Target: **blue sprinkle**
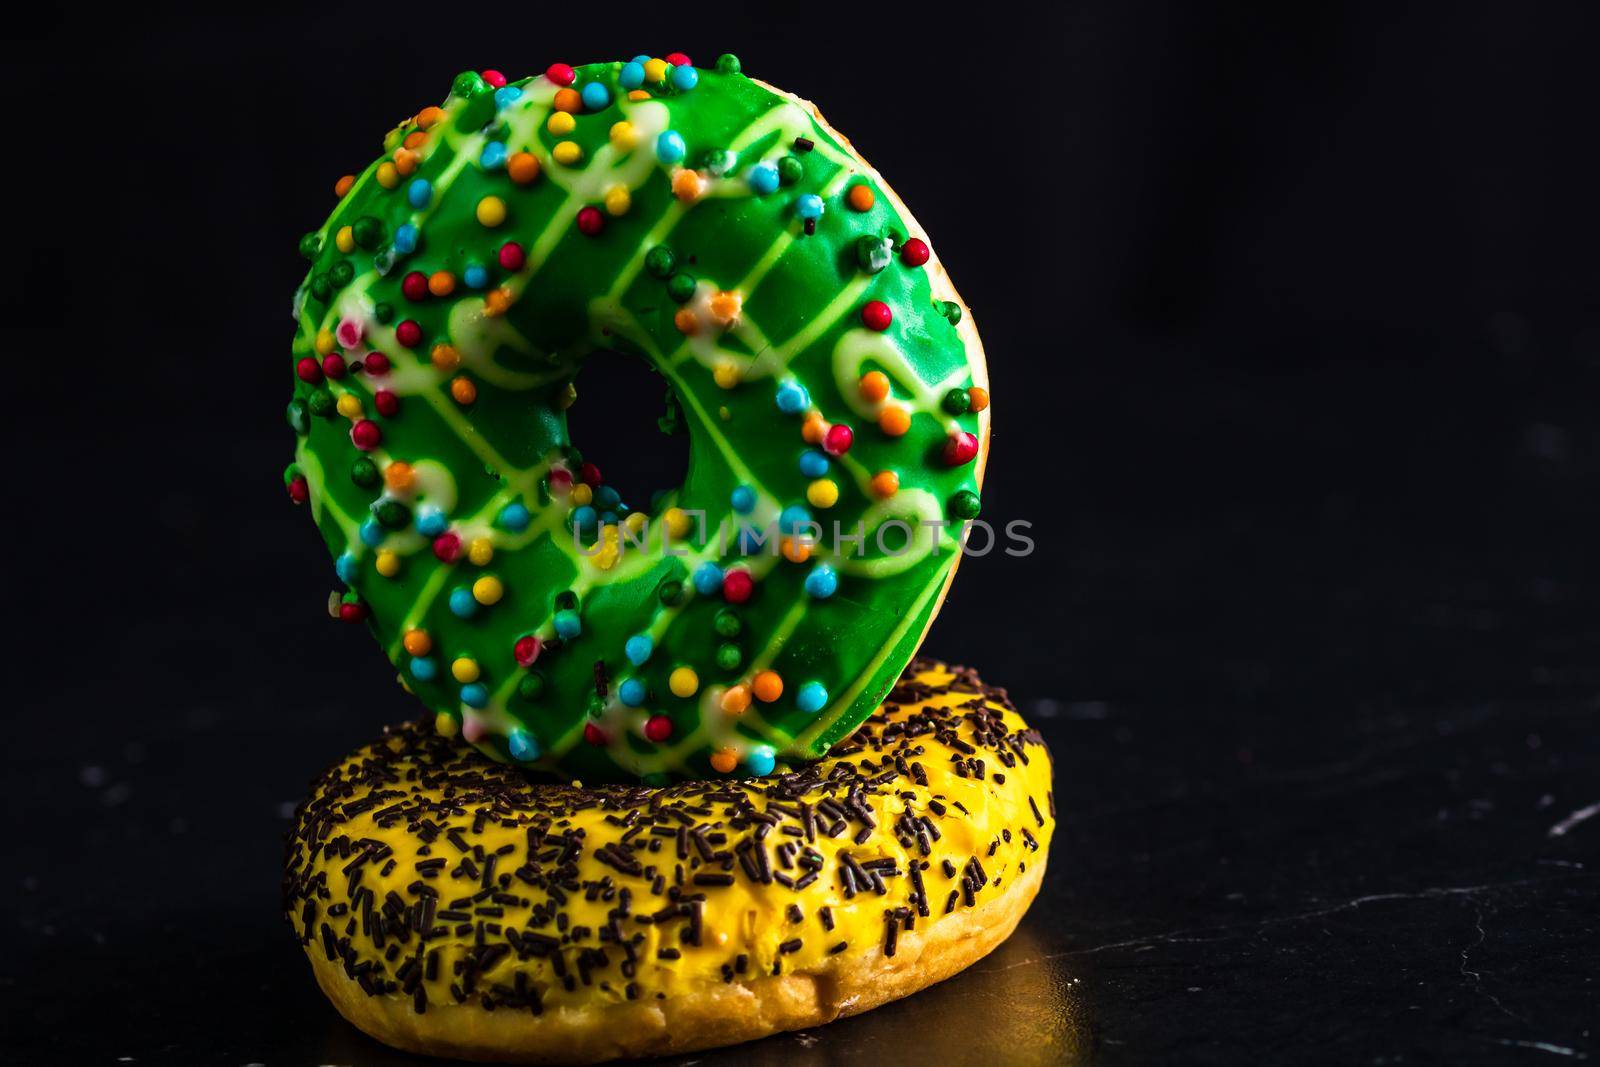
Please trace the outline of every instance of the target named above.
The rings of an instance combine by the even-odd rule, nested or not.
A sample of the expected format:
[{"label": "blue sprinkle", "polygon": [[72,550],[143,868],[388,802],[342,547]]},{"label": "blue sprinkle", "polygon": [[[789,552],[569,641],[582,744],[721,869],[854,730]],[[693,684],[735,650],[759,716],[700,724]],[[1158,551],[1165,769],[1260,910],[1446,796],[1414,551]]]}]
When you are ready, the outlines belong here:
[{"label": "blue sprinkle", "polygon": [[824,203],[819,195],[808,193],[797,198],[796,205],[796,214],[803,220],[814,220],[822,216],[824,209]]},{"label": "blue sprinkle", "polygon": [[686,147],[683,137],[677,131],[668,129],[659,135],[656,142],[656,155],[658,160],[665,164],[672,164],[680,162],[686,156]]},{"label": "blue sprinkle", "polygon": [[489,141],[482,150],[479,162],[483,169],[494,170],[504,166],[507,158],[507,151],[505,143],[500,141]]},{"label": "blue sprinkle", "polygon": [[753,166],[747,174],[746,179],[753,192],[759,195],[767,195],[775,191],[779,185],[779,173],[776,165],[770,162],[760,162]]},{"label": "blue sprinkle", "polygon": [[807,576],[804,584],[806,592],[815,599],[825,599],[832,596],[837,589],[838,579],[836,572],[830,567],[824,564],[816,567]]},{"label": "blue sprinkle", "polygon": [[800,505],[791,505],[783,510],[779,517],[778,524],[780,531],[786,534],[797,534],[803,531],[811,521],[810,513],[806,508]]},{"label": "blue sprinkle", "polygon": [[361,524],[359,531],[359,535],[361,542],[369,547],[377,547],[383,543],[386,534],[382,526],[374,519],[368,519]]},{"label": "blue sprinkle", "polygon": [[523,95],[523,90],[518,87],[508,85],[497,89],[494,94],[494,98],[497,109],[503,109],[515,102]]},{"label": "blue sprinkle", "polygon": [[643,64],[640,60],[636,59],[623,65],[618,77],[619,84],[623,89],[630,90],[640,87],[644,83],[645,73]]},{"label": "blue sprinkle", "polygon": [[536,737],[525,730],[518,728],[512,730],[508,738],[508,749],[514,759],[524,762],[530,762],[538,759],[542,753],[542,747]]},{"label": "blue sprinkle", "polygon": [[652,58],[647,54],[639,54],[632,58],[631,62],[640,66],[642,70],[644,64],[645,64]]},{"label": "blue sprinkle", "polygon": [[738,547],[741,554],[747,556],[754,555],[760,552],[762,548],[770,543],[770,536],[761,528],[748,524],[742,524],[739,533],[739,542]]},{"label": "blue sprinkle", "polygon": [[489,281],[489,275],[487,269],[481,264],[474,263],[467,266],[463,273],[463,279],[468,288],[479,290],[486,288]]},{"label": "blue sprinkle", "polygon": [[600,514],[599,519],[601,525],[612,525],[618,522],[618,517],[616,513],[612,511],[606,511]]},{"label": "blue sprinkle", "polygon": [[756,494],[752,487],[745,485],[740,485],[733,490],[730,496],[730,502],[733,509],[740,514],[746,514],[753,510],[756,502]]},{"label": "blue sprinkle", "polygon": [[413,677],[420,681],[431,681],[437,676],[438,666],[434,660],[423,657],[413,657],[410,661],[410,671]]},{"label": "blue sprinkle", "polygon": [[572,610],[563,610],[557,612],[554,617],[554,626],[557,633],[563,640],[568,640],[578,637],[582,632],[581,620],[577,612]]},{"label": "blue sprinkle", "polygon": [[786,381],[779,385],[776,395],[776,403],[779,410],[786,414],[792,415],[801,413],[808,408],[810,403],[808,393],[804,386],[793,380]]},{"label": "blue sprinkle", "polygon": [[340,555],[336,562],[336,573],[341,580],[347,583],[353,583],[359,573],[359,567],[357,559],[352,553],[347,552]]},{"label": "blue sprinkle", "polygon": [[585,108],[590,111],[599,111],[605,109],[611,103],[611,95],[609,89],[603,84],[599,82],[590,82],[582,87],[581,96]]},{"label": "blue sprinkle", "polygon": [[673,88],[684,92],[694,89],[698,82],[698,71],[691,66],[674,66],[671,71],[670,80]]},{"label": "blue sprinkle", "polygon": [[572,510],[572,522],[575,528],[581,530],[591,530],[596,527],[598,520],[598,514],[592,506],[582,505]]},{"label": "blue sprinkle", "polygon": [[638,707],[644,704],[648,696],[647,686],[643,680],[637,677],[629,677],[620,684],[618,690],[618,696],[622,703],[630,707]]},{"label": "blue sprinkle", "polygon": [[427,207],[431,200],[432,194],[432,185],[427,179],[417,178],[412,181],[408,187],[407,193],[408,201],[412,207],[419,210]]},{"label": "blue sprinkle", "polygon": [[511,532],[522,532],[528,527],[531,521],[531,516],[527,507],[520,503],[512,503],[505,506],[499,513],[498,520],[501,525]]},{"label": "blue sprinkle", "polygon": [[647,634],[641,633],[628,638],[625,644],[625,654],[630,662],[636,666],[644,664],[652,655],[654,646],[653,639]]},{"label": "blue sprinkle", "polygon": [[479,683],[471,683],[461,687],[460,695],[462,702],[473,708],[483,708],[488,702],[489,695],[486,687]]},{"label": "blue sprinkle", "polygon": [[799,710],[808,714],[814,714],[821,711],[827,704],[829,695],[825,687],[819,682],[811,681],[801,686],[796,697],[796,704]]},{"label": "blue sprinkle", "polygon": [[598,489],[594,491],[593,498],[595,505],[601,509],[609,511],[615,509],[620,503],[620,495],[612,486],[603,485]]},{"label": "blue sprinkle", "polygon": [[773,751],[765,746],[759,746],[752,749],[746,756],[745,762],[748,772],[752,775],[758,777],[766,776],[774,771],[776,762]]},{"label": "blue sprinkle", "polygon": [[449,607],[453,614],[461,618],[470,618],[476,614],[478,609],[478,604],[470,589],[466,587],[458,587],[452,591],[449,597]]},{"label": "blue sprinkle", "polygon": [[813,449],[803,451],[800,457],[799,464],[800,473],[807,478],[819,478],[826,474],[830,466],[830,462],[825,453]]},{"label": "blue sprinkle", "polygon": [[393,244],[395,251],[404,254],[410,254],[416,250],[418,242],[419,232],[412,223],[404,223],[396,229]]},{"label": "blue sprinkle", "polygon": [[701,564],[695,569],[692,579],[696,591],[702,595],[711,595],[717,593],[721,588],[723,580],[723,573],[721,568],[714,563],[708,561]]},{"label": "blue sprinkle", "polygon": [[432,538],[444,533],[448,526],[447,519],[441,510],[432,506],[423,506],[417,510],[416,521],[417,529],[423,535]]}]

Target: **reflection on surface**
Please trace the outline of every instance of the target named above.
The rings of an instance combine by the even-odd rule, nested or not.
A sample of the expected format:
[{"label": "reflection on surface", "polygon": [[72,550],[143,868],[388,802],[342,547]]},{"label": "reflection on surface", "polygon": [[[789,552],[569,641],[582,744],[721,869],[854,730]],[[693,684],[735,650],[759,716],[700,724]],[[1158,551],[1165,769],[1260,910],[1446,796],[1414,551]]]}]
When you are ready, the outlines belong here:
[{"label": "reflection on surface", "polygon": [[[1088,1058],[1088,1038],[1071,995],[1072,981],[1059,959],[1051,959],[1026,920],[1010,938],[985,959],[950,980],[868,1013],[807,1030],[776,1035],[754,1043],[647,1063],[676,1067],[698,1064],[707,1067],[829,1067],[857,1063],[911,1063],[921,1067],[1000,1067],[1077,1063]],[[384,1065],[440,1063],[387,1050],[338,1018],[330,1008],[319,1062]]]}]

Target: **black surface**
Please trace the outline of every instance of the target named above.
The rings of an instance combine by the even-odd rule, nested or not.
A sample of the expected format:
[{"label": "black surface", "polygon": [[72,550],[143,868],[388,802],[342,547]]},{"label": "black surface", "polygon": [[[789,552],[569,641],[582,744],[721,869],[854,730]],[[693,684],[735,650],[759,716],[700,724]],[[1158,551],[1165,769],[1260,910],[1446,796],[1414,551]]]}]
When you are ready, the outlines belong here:
[{"label": "black surface", "polygon": [[[282,500],[289,294],[297,280],[294,240],[327,209],[332,178],[367,160],[385,126],[471,64],[523,69],[640,49],[740,52],[748,70],[814,98],[896,185],[932,232],[985,333],[994,381],[997,427],[984,513],[1034,522],[1035,555],[969,560],[926,647],[1007,686],[1054,746],[1060,825],[1043,894],[1014,938],[962,977],[864,1017],[693,1059],[707,1063],[1002,1063],[1095,1057],[1114,1062],[1562,1062],[1600,1056],[1600,817],[1580,818],[1600,800],[1600,336],[1591,21],[1557,5],[1264,12],[1194,6],[1070,8],[1045,22],[991,5],[954,22],[923,14],[891,35],[882,16],[839,38],[825,9],[766,24],[730,18],[686,31],[675,16],[504,11],[408,21],[385,6],[25,25],[5,48],[18,109],[43,116],[13,135],[10,177],[55,183],[11,191],[5,300],[11,389],[7,664],[21,692],[8,708],[1,1061],[24,1063],[409,1063],[349,1029],[325,1003],[275,906],[284,815],[319,767],[412,710],[367,637],[322,615],[332,573],[305,515]],[[908,69],[934,77],[946,107],[886,121],[883,88]]]}]

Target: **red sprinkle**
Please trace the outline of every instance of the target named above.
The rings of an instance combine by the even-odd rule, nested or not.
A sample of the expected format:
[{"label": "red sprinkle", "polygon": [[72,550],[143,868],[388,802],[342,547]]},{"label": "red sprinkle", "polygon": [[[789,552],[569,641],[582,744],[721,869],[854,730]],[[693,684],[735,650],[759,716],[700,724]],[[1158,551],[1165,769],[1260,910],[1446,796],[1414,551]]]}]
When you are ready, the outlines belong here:
[{"label": "red sprinkle", "polygon": [[374,395],[374,404],[378,413],[386,417],[393,417],[399,411],[399,397],[391,390],[379,390]]},{"label": "red sprinkle", "polygon": [[673,723],[666,715],[654,715],[649,718],[644,725],[643,731],[646,738],[652,742],[657,743],[666,742],[673,734]]},{"label": "red sprinkle", "polygon": [[426,299],[429,294],[428,279],[426,275],[419,271],[412,271],[405,275],[402,281],[402,293],[409,301],[420,302]]},{"label": "red sprinkle", "polygon": [[734,568],[727,571],[724,577],[722,591],[727,602],[737,604],[743,603],[749,600],[753,593],[754,583],[749,572],[740,568]]},{"label": "red sprinkle", "polygon": [[960,432],[947,438],[942,450],[942,458],[947,466],[955,467],[963,465],[973,460],[978,453],[979,445],[976,436],[968,432]]},{"label": "red sprinkle", "polygon": [[853,431],[848,424],[838,423],[830,427],[824,436],[823,445],[824,451],[830,455],[838,456],[848,452],[853,442]]},{"label": "red sprinkle", "polygon": [[323,377],[323,369],[316,359],[312,357],[304,357],[297,362],[297,374],[300,379],[308,383],[315,384],[319,383]]},{"label": "red sprinkle", "polygon": [[548,67],[545,73],[547,78],[552,82],[563,87],[572,85],[576,78],[576,72],[569,64],[557,63]]},{"label": "red sprinkle", "polygon": [[528,667],[537,661],[542,647],[539,638],[534,635],[525,635],[517,640],[514,646],[514,657],[517,663],[524,667]]},{"label": "red sprinkle", "polygon": [[516,271],[521,269],[525,263],[525,252],[519,243],[512,241],[501,246],[498,257],[501,267],[510,271]]},{"label": "red sprinkle", "polygon": [[891,309],[883,301],[868,301],[862,308],[860,315],[862,323],[868,328],[877,331],[884,331],[891,325],[893,318]]},{"label": "red sprinkle", "polygon": [[480,75],[487,84],[496,89],[503,88],[507,83],[507,78],[503,73],[496,69],[487,69],[480,72]]},{"label": "red sprinkle", "polygon": [[577,216],[577,227],[584,235],[592,237],[600,234],[605,229],[605,219],[599,210],[592,206],[587,206],[580,210]]},{"label": "red sprinkle", "polygon": [[605,731],[592,722],[585,724],[583,737],[587,743],[597,746],[603,746],[609,743],[609,738]]},{"label": "red sprinkle", "polygon": [[414,348],[421,342],[422,334],[420,325],[413,320],[404,320],[396,328],[396,339],[403,347]]},{"label": "red sprinkle", "polygon": [[601,471],[593,462],[584,462],[580,469],[580,477],[583,483],[593,488],[598,488],[603,482]]},{"label": "red sprinkle", "polygon": [[306,503],[309,498],[309,490],[307,480],[302,476],[295,476],[290,482],[287,487],[289,497],[296,505]]},{"label": "red sprinkle", "polygon": [[674,52],[668,54],[665,58],[666,62],[674,66],[692,66],[692,62],[686,54],[679,52]]},{"label": "red sprinkle", "polygon": [[382,440],[382,431],[376,422],[368,419],[360,419],[353,424],[350,431],[351,442],[361,451],[370,451],[378,447]]},{"label": "red sprinkle", "polygon": [[390,362],[384,354],[377,352],[372,352],[365,357],[362,364],[362,368],[369,376],[382,376],[390,370]]},{"label": "red sprinkle", "polygon": [[448,531],[435,538],[431,546],[434,555],[444,563],[453,563],[459,558],[461,551],[461,540],[459,535],[452,531]]},{"label": "red sprinkle", "polygon": [[551,470],[549,477],[551,492],[562,496],[569,491],[573,480],[570,472],[562,469]]},{"label": "red sprinkle", "polygon": [[925,242],[917,238],[910,238],[903,245],[901,251],[901,259],[904,264],[911,267],[919,267],[927,263],[930,257],[930,250]]},{"label": "red sprinkle", "polygon": [[321,364],[322,371],[329,379],[338,379],[344,377],[347,368],[345,361],[341,355],[334,353],[324,357]]},{"label": "red sprinkle", "polygon": [[340,621],[353,624],[363,622],[369,614],[366,604],[358,603],[341,603],[339,610]]}]

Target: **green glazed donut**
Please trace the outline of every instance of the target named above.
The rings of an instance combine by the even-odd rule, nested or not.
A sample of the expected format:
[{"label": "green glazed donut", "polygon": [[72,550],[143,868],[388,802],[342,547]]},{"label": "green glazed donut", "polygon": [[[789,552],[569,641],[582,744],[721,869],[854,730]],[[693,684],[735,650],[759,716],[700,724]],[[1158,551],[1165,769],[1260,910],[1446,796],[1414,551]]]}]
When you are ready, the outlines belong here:
[{"label": "green glazed donut", "polygon": [[[295,297],[294,394],[287,416],[299,439],[285,485],[316,519],[347,589],[329,604],[343,620],[369,623],[408,688],[435,714],[437,726],[495,757],[590,781],[769,774],[783,761],[819,757],[872,713],[914,655],[955,573],[965,521],[976,517],[989,428],[986,367],[974,325],[918,226],[886,183],[807,103],[743,75],[732,55],[703,70],[678,55],[567,67],[509,84],[497,71],[458,75],[443,106],[427,108],[386,135],[383,158],[339,182],[333,216],[300,244],[312,268]],[[599,349],[640,356],[663,377],[672,401],[663,426],[688,432],[687,478],[649,502],[623,500],[569,440],[565,415],[584,356]],[[586,391],[585,404],[606,405],[604,390]]]}]

